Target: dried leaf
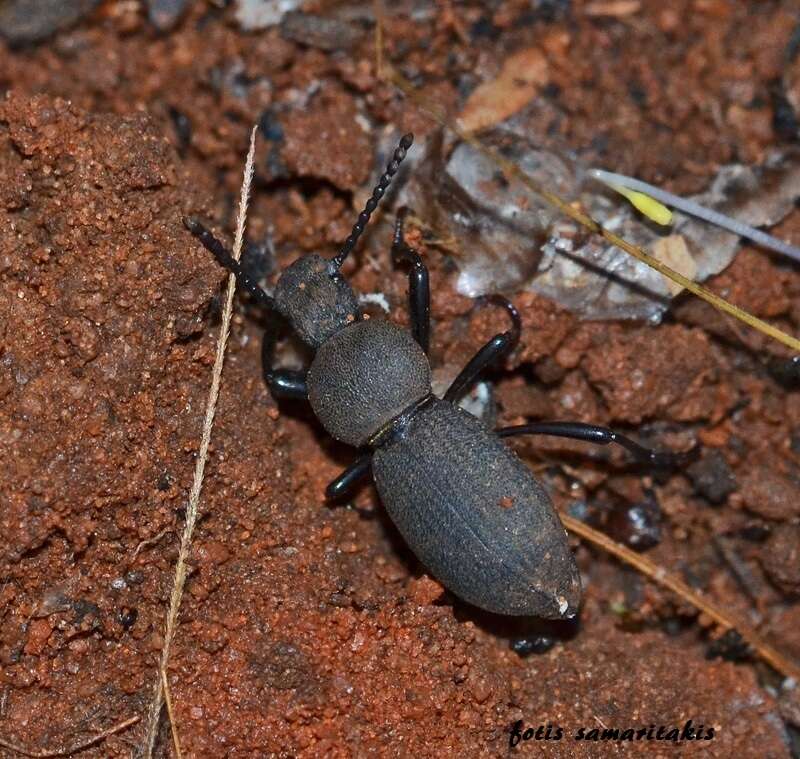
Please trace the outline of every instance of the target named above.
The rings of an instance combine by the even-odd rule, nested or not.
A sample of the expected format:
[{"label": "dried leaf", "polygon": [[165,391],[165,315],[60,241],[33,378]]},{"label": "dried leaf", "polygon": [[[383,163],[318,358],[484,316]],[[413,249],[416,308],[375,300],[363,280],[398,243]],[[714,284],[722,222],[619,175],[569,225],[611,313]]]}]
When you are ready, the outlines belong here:
[{"label": "dried leaf", "polygon": [[[671,235],[656,240],[652,247],[653,256],[658,260],[689,279],[694,281],[697,271],[697,264],[688,249],[685,239],[682,235]],[[681,285],[669,279],[664,279],[670,292],[674,297],[684,289]]]},{"label": "dried leaf", "polygon": [[507,58],[498,77],[477,87],[470,96],[459,118],[461,128],[469,132],[479,131],[502,122],[524,107],[549,80],[549,66],[546,57],[539,49],[529,48],[520,51]]},{"label": "dried leaf", "polygon": [[607,2],[600,1],[591,3],[586,7],[585,12],[586,16],[623,18],[627,16],[632,15],[640,10],[641,4],[638,0],[611,0]]}]

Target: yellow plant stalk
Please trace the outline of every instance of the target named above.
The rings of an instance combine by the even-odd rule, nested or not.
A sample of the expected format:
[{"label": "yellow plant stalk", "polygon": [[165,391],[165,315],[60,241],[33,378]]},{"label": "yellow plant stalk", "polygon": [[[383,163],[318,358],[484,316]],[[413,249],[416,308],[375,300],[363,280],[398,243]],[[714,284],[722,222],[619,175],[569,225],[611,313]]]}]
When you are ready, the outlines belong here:
[{"label": "yellow plant stalk", "polygon": [[604,182],[607,186],[623,196],[638,210],[649,219],[662,226],[667,226],[671,224],[673,219],[673,214],[667,207],[649,195],[639,191],[629,189],[625,187],[608,182]]}]

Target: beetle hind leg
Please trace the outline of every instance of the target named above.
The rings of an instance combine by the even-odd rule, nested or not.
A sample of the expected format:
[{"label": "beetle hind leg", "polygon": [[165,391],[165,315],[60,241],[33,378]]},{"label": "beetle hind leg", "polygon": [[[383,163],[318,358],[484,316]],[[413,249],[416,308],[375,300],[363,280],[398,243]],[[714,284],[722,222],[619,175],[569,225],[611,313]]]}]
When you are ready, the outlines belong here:
[{"label": "beetle hind leg", "polygon": [[631,439],[606,427],[578,422],[541,422],[500,428],[494,431],[500,437],[509,437],[526,434],[537,434],[561,437],[604,445],[614,443],[626,449],[637,460],[658,469],[668,469],[685,465],[694,457],[695,448],[685,453],[663,452],[654,451],[643,446]]}]

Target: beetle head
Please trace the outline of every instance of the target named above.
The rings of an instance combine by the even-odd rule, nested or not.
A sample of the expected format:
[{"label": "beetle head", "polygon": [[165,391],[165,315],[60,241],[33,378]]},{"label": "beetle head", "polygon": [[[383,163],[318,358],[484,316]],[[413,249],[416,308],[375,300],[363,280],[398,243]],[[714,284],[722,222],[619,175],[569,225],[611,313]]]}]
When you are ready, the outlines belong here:
[{"label": "beetle head", "polygon": [[345,279],[339,274],[338,267],[330,260],[315,254],[310,254],[300,258],[284,270],[277,284],[274,294],[276,308],[290,323],[302,340],[315,349],[341,329],[362,318],[355,294]]}]

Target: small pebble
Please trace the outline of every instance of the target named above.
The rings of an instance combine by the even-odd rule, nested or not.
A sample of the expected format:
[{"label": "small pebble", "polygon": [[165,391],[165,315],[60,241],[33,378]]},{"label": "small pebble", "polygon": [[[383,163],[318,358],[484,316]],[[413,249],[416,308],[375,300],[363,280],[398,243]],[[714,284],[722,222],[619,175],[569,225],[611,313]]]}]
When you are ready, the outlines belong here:
[{"label": "small pebble", "polygon": [[347,23],[334,18],[299,12],[291,12],[284,16],[281,23],[281,37],[311,47],[326,51],[345,50],[352,48],[362,36],[359,30]]},{"label": "small pebble", "polygon": [[800,383],[800,356],[787,359],[783,358],[772,358],[767,363],[767,368],[769,373],[775,381],[788,389],[796,389]]},{"label": "small pebble", "polygon": [[243,30],[250,31],[267,28],[278,24],[287,12],[297,9],[301,4],[301,0],[237,0],[236,19]]},{"label": "small pebble", "polygon": [[135,623],[138,617],[138,610],[135,608],[123,607],[118,613],[118,621],[125,631],[127,631],[131,629]]},{"label": "small pebble", "polygon": [[526,657],[532,654],[543,654],[550,650],[556,643],[555,639],[545,635],[536,635],[512,640],[510,644],[510,649],[522,657]]},{"label": "small pebble", "polygon": [[711,660],[716,658],[720,658],[726,661],[745,661],[751,658],[752,653],[748,645],[737,631],[731,629],[727,631],[719,638],[711,642],[706,651],[706,659]]},{"label": "small pebble", "polygon": [[136,585],[141,584],[144,580],[144,573],[140,570],[131,570],[126,573],[125,577],[125,581],[130,585]]},{"label": "small pebble", "polygon": [[640,551],[653,547],[661,541],[661,511],[654,499],[640,503],[624,504],[619,508],[614,509],[609,516],[607,525],[610,536],[619,542]]},{"label": "small pebble", "polygon": [[749,470],[742,480],[740,489],[744,505],[749,511],[770,520],[781,521],[789,521],[800,515],[800,501],[797,497],[797,483],[775,470],[762,466],[756,466]]},{"label": "small pebble", "polygon": [[267,108],[261,114],[258,120],[258,128],[265,140],[272,142],[281,142],[284,138],[283,128],[278,118],[276,109],[272,108]]}]

